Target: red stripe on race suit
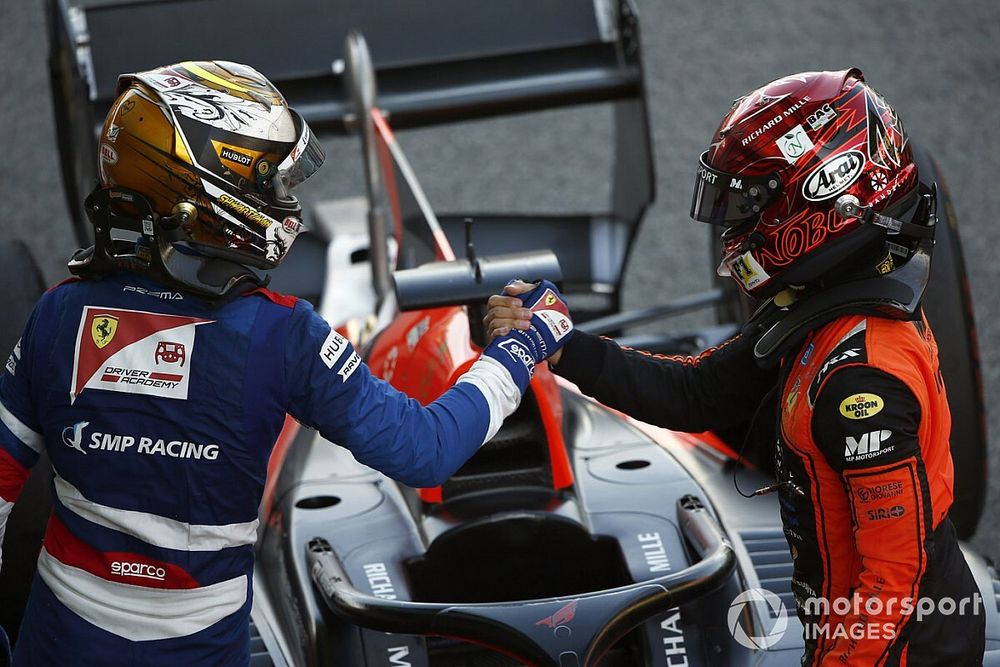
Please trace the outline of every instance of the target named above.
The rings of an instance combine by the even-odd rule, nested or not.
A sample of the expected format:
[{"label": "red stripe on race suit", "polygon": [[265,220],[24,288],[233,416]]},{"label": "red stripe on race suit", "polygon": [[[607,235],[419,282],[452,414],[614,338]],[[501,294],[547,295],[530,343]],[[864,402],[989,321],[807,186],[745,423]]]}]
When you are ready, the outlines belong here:
[{"label": "red stripe on race suit", "polygon": [[296,296],[291,296],[275,292],[262,287],[258,287],[243,294],[244,297],[256,294],[260,294],[274,303],[290,309],[294,308],[298,300]]},{"label": "red stripe on race suit", "polygon": [[50,518],[44,540],[45,550],[63,564],[81,569],[106,580],[132,585],[164,589],[190,589],[200,587],[199,582],[180,566],[156,560],[144,555],[127,552],[102,552],[94,549],[72,534],[66,526],[53,514]]},{"label": "red stripe on race suit", "polygon": [[0,449],[0,500],[15,503],[29,475],[29,470],[18,462],[4,449]]},{"label": "red stripe on race suit", "polygon": [[109,374],[104,374],[101,379],[102,382],[117,382],[120,376]]},{"label": "red stripe on race suit", "polygon": [[48,288],[46,292],[51,292],[65,285],[73,283],[82,281],[82,278],[74,276],[72,276],[61,281],[55,284]]},{"label": "red stripe on race suit", "polygon": [[149,375],[150,380],[160,380],[178,382],[182,381],[183,376],[179,375],[163,373],[158,373],[154,372]]}]

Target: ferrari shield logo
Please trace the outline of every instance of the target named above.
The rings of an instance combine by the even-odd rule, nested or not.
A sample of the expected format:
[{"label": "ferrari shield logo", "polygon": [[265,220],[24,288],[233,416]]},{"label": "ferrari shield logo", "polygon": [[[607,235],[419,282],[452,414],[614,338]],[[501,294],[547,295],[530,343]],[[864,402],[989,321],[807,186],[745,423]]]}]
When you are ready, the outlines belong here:
[{"label": "ferrari shield logo", "polygon": [[98,349],[102,349],[111,343],[117,330],[118,324],[118,318],[110,315],[103,314],[97,316],[92,320],[91,331],[92,338]]}]

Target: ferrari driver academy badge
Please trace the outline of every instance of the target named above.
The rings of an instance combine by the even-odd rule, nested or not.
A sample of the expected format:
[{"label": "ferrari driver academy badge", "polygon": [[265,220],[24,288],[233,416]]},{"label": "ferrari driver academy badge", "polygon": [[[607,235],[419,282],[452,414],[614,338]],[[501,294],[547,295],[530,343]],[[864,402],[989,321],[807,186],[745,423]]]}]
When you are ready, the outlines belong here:
[{"label": "ferrari driver academy badge", "polygon": [[138,394],[183,400],[187,398],[196,327],[212,321],[195,318],[129,310],[87,307],[83,311],[77,337],[70,395],[71,404],[84,391],[90,389]]},{"label": "ferrari driver academy badge", "polygon": [[558,342],[572,330],[571,320],[566,306],[562,303],[551,289],[547,290],[531,309],[545,324],[550,331],[555,341]]}]

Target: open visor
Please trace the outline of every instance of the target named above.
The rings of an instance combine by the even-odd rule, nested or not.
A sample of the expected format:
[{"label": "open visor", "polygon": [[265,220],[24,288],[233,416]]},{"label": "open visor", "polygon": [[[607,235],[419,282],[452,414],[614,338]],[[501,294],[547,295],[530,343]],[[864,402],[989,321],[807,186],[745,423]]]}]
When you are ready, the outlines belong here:
[{"label": "open visor", "polygon": [[278,166],[278,171],[282,178],[286,188],[291,189],[301,183],[318,170],[325,160],[325,153],[320,143],[303,118],[295,110],[288,108],[299,130],[299,135],[291,152]]},{"label": "open visor", "polygon": [[775,174],[753,176],[739,175],[715,170],[707,164],[707,150],[700,157],[690,215],[694,220],[727,227],[738,226],[758,216],[760,212],[776,199],[781,194],[781,179]]}]

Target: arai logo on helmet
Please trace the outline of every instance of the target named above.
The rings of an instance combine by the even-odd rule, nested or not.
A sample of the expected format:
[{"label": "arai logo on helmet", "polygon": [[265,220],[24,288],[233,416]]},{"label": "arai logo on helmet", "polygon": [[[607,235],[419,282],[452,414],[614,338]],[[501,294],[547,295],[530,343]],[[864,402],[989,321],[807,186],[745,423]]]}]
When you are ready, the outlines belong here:
[{"label": "arai logo on helmet", "polygon": [[816,168],[807,178],[802,189],[803,196],[809,201],[823,201],[843,192],[855,182],[862,172],[866,160],[864,154],[857,150],[850,150],[827,160]]}]

